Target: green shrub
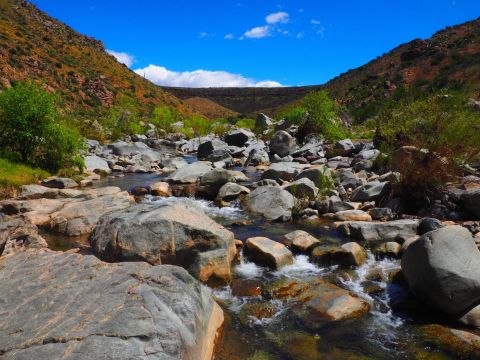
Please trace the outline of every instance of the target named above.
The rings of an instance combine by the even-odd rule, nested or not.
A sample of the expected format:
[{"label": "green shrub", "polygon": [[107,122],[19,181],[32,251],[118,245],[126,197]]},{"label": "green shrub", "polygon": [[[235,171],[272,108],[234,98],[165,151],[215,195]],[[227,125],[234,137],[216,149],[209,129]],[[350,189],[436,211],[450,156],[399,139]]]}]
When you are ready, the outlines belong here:
[{"label": "green shrub", "polygon": [[[278,115],[286,119],[293,124],[301,126],[299,133],[301,138],[310,133],[315,133],[330,141],[338,140],[347,137],[347,132],[340,122],[338,115],[340,109],[336,102],[329,97],[327,91],[319,91],[310,93],[301,100],[298,105],[288,108]],[[309,121],[305,122],[307,112]]]},{"label": "green shrub", "polygon": [[72,165],[81,166],[79,154],[83,144],[83,139],[77,130],[69,127],[59,118],[59,111],[58,98],[53,94],[48,93],[39,85],[33,82],[27,81],[16,85],[0,94],[0,150],[16,153],[20,156],[22,162],[54,172],[63,167]]},{"label": "green shrub", "polygon": [[244,128],[253,131],[255,130],[255,119],[241,119],[237,121],[236,121],[235,125],[239,128]]}]

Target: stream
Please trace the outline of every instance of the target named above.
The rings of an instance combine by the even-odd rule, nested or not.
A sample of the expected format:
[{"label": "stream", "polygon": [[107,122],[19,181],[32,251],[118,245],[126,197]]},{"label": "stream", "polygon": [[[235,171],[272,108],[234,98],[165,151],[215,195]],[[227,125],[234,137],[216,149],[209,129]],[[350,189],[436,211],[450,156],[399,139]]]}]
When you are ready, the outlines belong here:
[{"label": "stream", "polygon": [[[410,296],[406,287],[394,284],[387,280],[400,268],[399,260],[386,259],[378,261],[370,251],[366,263],[355,269],[342,269],[335,267],[320,267],[310,262],[307,256],[296,255],[293,263],[276,272],[250,262],[241,254],[239,261],[234,267],[234,279],[231,286],[213,288],[213,294],[225,313],[225,323],[214,359],[219,360],[266,360],[363,359],[463,359],[459,353],[449,352],[428,341],[417,331],[421,325],[439,322],[438,315],[429,313]],[[369,314],[355,319],[313,325],[294,316],[289,302],[281,299],[270,299],[263,290],[281,281],[306,281],[322,278],[351,292],[368,301],[371,307]],[[322,241],[322,246],[342,244],[350,240],[341,237],[328,223],[317,222],[271,223],[249,216],[243,212],[237,204],[227,207],[219,208],[210,201],[201,199],[172,197],[159,198],[148,195],[141,201],[153,203],[188,201],[192,207],[197,208],[233,232],[236,239],[244,241],[249,237],[262,236],[275,240],[294,230],[304,230]],[[124,190],[147,185],[162,179],[158,174],[132,174],[119,177],[108,177],[94,183],[94,187],[117,186]],[[71,238],[43,233],[51,248],[57,250],[67,250],[74,247],[80,247],[84,253],[89,253],[88,238]]]}]

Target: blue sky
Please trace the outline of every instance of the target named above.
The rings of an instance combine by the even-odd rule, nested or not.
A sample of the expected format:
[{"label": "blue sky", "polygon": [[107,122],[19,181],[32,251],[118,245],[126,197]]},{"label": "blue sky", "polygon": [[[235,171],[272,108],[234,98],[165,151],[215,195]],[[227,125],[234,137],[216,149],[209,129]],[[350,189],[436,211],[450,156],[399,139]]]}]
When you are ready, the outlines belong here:
[{"label": "blue sky", "polygon": [[425,38],[448,25],[453,25],[480,17],[480,0],[327,0],[272,1],[268,0],[201,1],[107,0],[32,0],[38,7],[82,33],[102,40],[107,48],[130,67],[160,85],[187,86],[264,86],[321,84],[345,71],[359,66],[403,43],[416,38]]}]

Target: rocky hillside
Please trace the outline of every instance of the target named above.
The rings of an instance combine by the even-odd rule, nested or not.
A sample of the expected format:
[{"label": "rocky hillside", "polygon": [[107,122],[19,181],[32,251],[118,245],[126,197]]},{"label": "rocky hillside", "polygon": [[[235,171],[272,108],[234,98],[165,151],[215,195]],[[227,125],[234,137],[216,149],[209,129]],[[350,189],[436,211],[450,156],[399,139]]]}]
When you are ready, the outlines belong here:
[{"label": "rocky hillside", "polygon": [[185,110],[184,106],[178,99],[134,73],[106,52],[102,42],[81,34],[44,13],[28,2],[19,0],[0,0],[0,89],[9,86],[14,82],[29,79],[37,79],[43,81],[48,89],[57,91],[62,97],[66,108],[70,110],[78,110],[83,113],[98,112],[119,103],[133,104],[140,112],[147,112],[155,103],[176,107],[181,111]]},{"label": "rocky hillside", "polygon": [[285,104],[299,99],[311,90],[326,89],[336,99],[350,108],[355,115],[360,118],[367,116],[374,110],[376,104],[395,94],[400,97],[403,89],[418,89],[422,91],[435,91],[442,88],[478,89],[480,82],[480,18],[475,20],[439,31],[430,38],[425,40],[419,39],[403,44],[363,66],[340,75],[322,86],[279,88],[222,88],[192,89],[164,88],[181,99],[194,96],[208,98],[226,107],[242,113],[251,113],[266,109],[274,109]]},{"label": "rocky hillside", "polygon": [[238,116],[238,113],[223,106],[209,99],[202,97],[194,97],[183,100],[183,103],[189,106],[193,110],[198,113],[210,119],[235,117]]}]

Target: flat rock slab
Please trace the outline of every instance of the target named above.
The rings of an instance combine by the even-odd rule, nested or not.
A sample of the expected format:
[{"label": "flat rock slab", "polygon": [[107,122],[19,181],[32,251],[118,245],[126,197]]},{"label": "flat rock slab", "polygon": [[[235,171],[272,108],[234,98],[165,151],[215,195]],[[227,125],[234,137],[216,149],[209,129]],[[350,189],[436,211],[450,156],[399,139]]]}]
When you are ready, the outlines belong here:
[{"label": "flat rock slab", "polygon": [[247,196],[245,200],[245,206],[248,211],[256,215],[262,216],[268,220],[287,220],[291,218],[292,214],[292,210],[295,204],[293,195],[277,186],[269,186],[262,186],[256,189],[249,194]]},{"label": "flat rock slab", "polygon": [[0,310],[0,353],[3,360],[40,360],[63,359],[71,360],[92,359],[149,359],[154,360],[211,359],[215,337],[223,321],[223,312],[211,297],[210,291],[189,275],[184,269],[173,266],[152,266],[144,262],[111,264],[102,262],[95,257],[44,250],[31,250],[0,259],[0,296],[2,303]]},{"label": "flat rock slab", "polygon": [[264,237],[253,237],[246,240],[246,247],[248,251],[248,257],[258,263],[275,269],[279,269],[282,267],[293,263],[293,254],[282,244]]},{"label": "flat rock slab", "polygon": [[179,169],[165,180],[175,183],[188,184],[192,184],[197,182],[200,178],[202,176],[208,172],[213,169],[211,162],[199,161],[200,162],[193,163]]},{"label": "flat rock slab", "polygon": [[383,242],[396,241],[402,243],[412,237],[416,236],[419,222],[418,220],[403,219],[394,221],[386,222],[347,221],[337,224],[337,230],[346,235],[361,240],[369,242]]}]

